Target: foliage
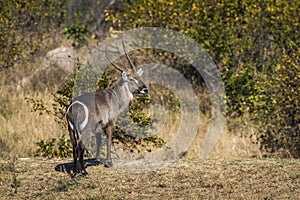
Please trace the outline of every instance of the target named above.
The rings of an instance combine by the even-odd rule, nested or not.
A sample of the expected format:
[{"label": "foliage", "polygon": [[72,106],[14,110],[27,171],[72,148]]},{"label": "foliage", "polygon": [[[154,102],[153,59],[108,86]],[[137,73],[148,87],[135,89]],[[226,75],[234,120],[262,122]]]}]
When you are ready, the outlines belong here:
[{"label": "foliage", "polygon": [[32,105],[31,113],[32,112],[38,112],[40,116],[41,115],[45,113],[49,115],[50,113],[51,115],[51,111],[47,109],[47,108],[43,100],[41,99],[37,99],[37,100],[32,98],[26,97],[25,100],[27,103],[31,103]]},{"label": "foliage", "polygon": [[[102,27],[110,26],[112,30],[122,31],[128,29],[144,26],[162,27],[178,31],[191,37],[201,44],[213,58],[218,66],[225,84],[228,117],[235,118],[249,115],[255,124],[259,125],[256,135],[263,148],[272,152],[282,149],[291,157],[300,157],[299,132],[299,102],[297,98],[299,94],[299,79],[300,41],[299,24],[300,2],[296,0],[259,1],[249,0],[230,1],[164,0],[153,1],[139,0],[119,0],[117,4],[111,3],[115,1],[104,0],[100,6],[98,1],[55,1],[41,0],[33,1],[29,0],[19,1],[15,0],[9,1],[0,0],[0,70],[13,66],[18,61],[27,61],[38,51],[54,31],[61,33],[61,27],[65,27],[63,32],[77,47],[84,43],[89,33],[96,29],[102,22],[104,9],[106,24]],[[26,99],[33,104],[33,111],[37,111],[41,114],[45,113],[54,116],[56,121],[65,127],[64,112],[73,95],[74,77],[54,94],[54,104],[49,107],[42,100]],[[201,80],[194,81],[194,70],[185,63],[177,65],[174,60],[179,59],[171,53],[156,51],[163,59],[189,79],[193,86],[201,84]],[[76,77],[78,89],[84,91],[87,87],[94,89],[96,78],[92,72],[87,71],[80,77]],[[148,119],[137,113],[141,111],[131,107],[130,113],[135,122],[148,124]],[[102,89],[110,87],[115,80],[109,80],[110,75],[101,78],[103,82],[98,82],[97,87]],[[171,99],[170,103],[177,107],[176,100]],[[85,80],[92,80],[89,86]],[[67,9],[71,15],[67,15]]]},{"label": "foliage", "polygon": [[[299,61],[299,55],[290,56],[285,54],[283,61],[275,66],[270,76],[261,75],[260,79],[258,80],[261,84],[257,95],[253,97],[253,103],[254,107],[253,116],[256,120],[261,122],[261,125],[259,129],[261,132],[259,135],[264,148],[273,153],[278,152],[282,152],[283,155],[287,157],[300,157],[300,148],[299,150],[300,142],[300,102],[299,98],[300,94],[300,66],[291,58],[297,58]],[[298,52],[300,49],[298,46]]]},{"label": "foliage", "polygon": [[133,134],[129,134],[120,129],[120,127],[116,127],[116,129],[113,136],[113,142],[120,145],[123,149],[128,150],[132,152],[136,151],[137,153],[148,151],[146,152],[150,152],[155,149],[160,148],[164,145],[167,143],[162,139],[162,138],[155,135],[148,135],[148,136],[143,133],[141,134],[144,134],[144,137],[136,137],[131,135]]},{"label": "foliage", "polygon": [[135,99],[130,107],[130,108],[129,112],[131,117],[133,121],[133,122],[137,123],[138,126],[146,126],[151,124],[151,118],[147,116],[143,113],[142,112],[144,107],[150,103],[151,101],[147,95],[142,95],[144,96],[139,96]]},{"label": "foliage", "polygon": [[104,13],[105,8],[109,5],[113,5],[116,1],[112,0],[103,0],[99,1],[95,0],[68,0],[67,4],[66,5],[68,13],[66,20],[67,25],[76,24],[83,24],[87,26],[89,30],[94,30],[98,29],[100,25],[102,25],[105,16]]},{"label": "foliage", "polygon": [[37,144],[37,149],[35,155],[36,156],[51,158],[57,157],[58,158],[63,158],[68,157],[72,155],[72,150],[69,139],[66,139],[66,135],[64,134],[62,134],[59,139],[58,141],[54,138],[44,141],[45,140],[41,140],[35,144]]},{"label": "foliage", "polygon": [[80,25],[73,24],[69,25],[64,29],[63,34],[67,36],[67,38],[71,40],[72,42],[72,46],[75,47],[80,47],[82,44],[87,43],[87,38],[89,31],[87,26],[85,25]]},{"label": "foliage", "polygon": [[[39,49],[47,35],[53,30],[61,25],[64,20],[66,13],[64,8],[65,0],[61,1],[57,1],[39,0],[40,1],[25,0],[21,1],[15,0],[8,1],[0,0],[0,50],[0,70],[10,67],[16,62],[22,60],[26,60],[28,56]],[[30,35],[30,37],[23,37],[26,35]]]},{"label": "foliage", "polygon": [[153,129],[153,124],[155,121],[155,115],[153,119],[144,113],[144,109],[152,102],[148,95],[142,95],[135,98],[131,103],[129,110],[129,115],[122,115],[118,117],[117,124],[126,124],[126,127],[117,126],[114,132],[113,139],[114,142],[122,145],[122,148],[132,151],[143,152],[141,151],[146,151],[150,152],[154,149],[162,147],[166,143],[163,139],[155,135],[152,135],[149,131]]},{"label": "foliage", "polygon": [[[114,29],[121,30],[145,26],[150,27],[162,27],[175,30],[188,35],[200,43],[210,54],[216,62],[225,84],[228,117],[240,117],[249,114],[255,123],[263,122],[257,134],[261,140],[262,148],[273,151],[282,148],[289,152],[291,157],[300,157],[299,132],[299,106],[297,98],[298,91],[299,57],[300,29],[299,25],[300,2],[296,0],[260,1],[248,0],[234,1],[226,0],[222,1],[170,0],[149,1],[143,0],[120,0],[118,5],[113,6],[106,10],[106,20],[113,25]],[[285,59],[290,60],[288,64]]]}]

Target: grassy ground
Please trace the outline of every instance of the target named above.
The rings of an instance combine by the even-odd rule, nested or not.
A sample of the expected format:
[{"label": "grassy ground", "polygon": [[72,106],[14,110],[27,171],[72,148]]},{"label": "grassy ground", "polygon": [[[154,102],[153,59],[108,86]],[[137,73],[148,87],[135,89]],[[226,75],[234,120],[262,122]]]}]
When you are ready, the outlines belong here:
[{"label": "grassy ground", "polygon": [[159,170],[145,173],[135,174],[121,172],[116,169],[108,169],[101,166],[91,166],[87,168],[89,176],[70,179],[66,173],[60,172],[55,170],[60,164],[71,162],[68,158],[63,160],[55,159],[50,160],[42,159],[34,159],[22,160],[18,159],[16,160],[0,160],[0,192],[3,199],[299,199],[300,195],[300,160],[254,159],[207,159],[203,160],[195,159],[185,159],[179,160],[167,167]]}]

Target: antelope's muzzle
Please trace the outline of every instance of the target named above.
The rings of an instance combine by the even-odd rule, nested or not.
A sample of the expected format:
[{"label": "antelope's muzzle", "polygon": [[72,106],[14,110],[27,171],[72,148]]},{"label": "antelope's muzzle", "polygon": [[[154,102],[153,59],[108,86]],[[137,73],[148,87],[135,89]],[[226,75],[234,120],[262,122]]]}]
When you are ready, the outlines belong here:
[{"label": "antelope's muzzle", "polygon": [[143,87],[140,91],[141,94],[148,94],[148,88],[147,87]]}]

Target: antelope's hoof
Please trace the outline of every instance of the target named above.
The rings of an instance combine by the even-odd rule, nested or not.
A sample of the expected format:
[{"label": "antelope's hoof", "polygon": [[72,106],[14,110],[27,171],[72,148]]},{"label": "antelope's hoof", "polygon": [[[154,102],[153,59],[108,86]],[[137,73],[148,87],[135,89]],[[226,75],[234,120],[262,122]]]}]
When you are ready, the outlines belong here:
[{"label": "antelope's hoof", "polygon": [[95,164],[96,166],[101,164],[101,162],[97,160],[95,160]]},{"label": "antelope's hoof", "polygon": [[75,173],[71,175],[71,178],[74,178],[82,176],[86,176],[88,174],[87,171],[83,170],[85,171],[78,172],[80,173]]},{"label": "antelope's hoof", "polygon": [[107,161],[104,163],[104,167],[109,168],[111,168],[113,165],[112,161]]},{"label": "antelope's hoof", "polygon": [[71,177],[72,179],[77,177],[81,176],[81,173],[74,173],[70,175],[72,176]]},{"label": "antelope's hoof", "polygon": [[83,170],[83,172],[82,170],[80,174],[84,176],[88,175],[88,174],[86,170]]}]

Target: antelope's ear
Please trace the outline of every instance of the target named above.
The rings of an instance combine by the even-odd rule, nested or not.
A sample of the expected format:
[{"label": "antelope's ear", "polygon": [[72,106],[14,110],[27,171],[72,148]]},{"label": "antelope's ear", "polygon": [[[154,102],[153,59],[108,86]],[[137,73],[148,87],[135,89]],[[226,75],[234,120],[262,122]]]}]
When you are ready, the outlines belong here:
[{"label": "antelope's ear", "polygon": [[142,76],[143,72],[143,69],[141,67],[137,72],[138,75],[141,76]]},{"label": "antelope's ear", "polygon": [[123,81],[126,81],[128,78],[125,71],[122,72],[122,77]]}]

